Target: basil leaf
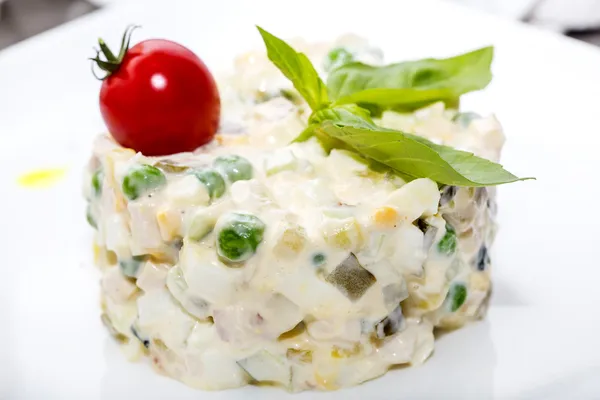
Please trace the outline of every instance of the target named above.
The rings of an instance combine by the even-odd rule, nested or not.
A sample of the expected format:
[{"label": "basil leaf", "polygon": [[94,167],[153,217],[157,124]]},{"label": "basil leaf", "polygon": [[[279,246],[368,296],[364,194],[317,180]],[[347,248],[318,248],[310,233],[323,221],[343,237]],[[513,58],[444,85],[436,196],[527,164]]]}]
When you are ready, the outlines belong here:
[{"label": "basil leaf", "polygon": [[350,104],[333,107],[329,107],[313,112],[309,119],[309,124],[318,124],[326,120],[343,121],[351,123],[354,123],[368,127],[374,126],[374,123],[371,118],[369,111],[354,104]]},{"label": "basil leaf", "polygon": [[[404,175],[408,175],[414,178],[429,178],[439,183],[448,185],[473,187],[499,185],[532,178],[519,178],[503,169],[501,165],[476,156],[472,153],[456,150],[450,147],[435,144],[421,137],[389,129],[381,128],[366,120],[361,121],[357,114],[348,120],[338,119],[323,120],[315,129],[315,134],[319,137],[326,135],[342,142],[362,155],[380,163]],[[329,115],[343,115],[333,112],[328,110]],[[324,110],[321,115],[325,114]]]},{"label": "basil leaf", "polygon": [[460,96],[468,92],[485,88],[491,80],[492,76],[490,68],[493,56],[493,47],[486,47],[481,49],[446,59],[428,59],[398,63],[385,66],[372,66],[360,63],[352,63],[341,66],[330,72],[327,83],[330,97],[336,100],[336,104],[358,103],[375,105],[383,108],[410,111],[441,100],[450,105],[455,104]]},{"label": "basil leaf", "polygon": [[[336,107],[334,108],[329,107],[313,112],[309,118],[308,122],[309,124],[307,128],[298,135],[292,142],[303,142],[309,139],[315,135],[315,129],[318,124],[326,120],[336,120],[353,121],[359,124],[366,121],[370,124],[373,124],[369,111],[358,106],[350,104]],[[322,143],[324,148],[328,151],[332,148],[337,147],[335,144],[341,145],[342,143],[321,135],[319,138]]]},{"label": "basil leaf", "polygon": [[296,89],[302,96],[313,110],[317,110],[329,103],[327,88],[310,61],[305,54],[297,52],[284,41],[278,38],[261,28],[257,26],[265,44],[268,57],[275,65],[293,84]]}]

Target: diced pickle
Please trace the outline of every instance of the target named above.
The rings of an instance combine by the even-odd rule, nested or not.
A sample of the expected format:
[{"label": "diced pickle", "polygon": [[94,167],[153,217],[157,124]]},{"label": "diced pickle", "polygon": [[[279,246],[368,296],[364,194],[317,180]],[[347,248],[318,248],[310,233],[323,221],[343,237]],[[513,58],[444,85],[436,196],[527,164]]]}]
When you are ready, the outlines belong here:
[{"label": "diced pickle", "polygon": [[252,179],[253,173],[253,168],[250,162],[246,159],[237,155],[228,155],[217,157],[212,165],[228,178],[229,182],[232,183],[241,180],[247,180]]},{"label": "diced pickle", "polygon": [[128,260],[119,260],[119,266],[123,274],[128,277],[135,278],[142,263],[146,258],[146,256],[134,256]]},{"label": "diced pickle", "polygon": [[167,274],[166,283],[167,288],[175,300],[188,312],[198,318],[205,319],[209,316],[209,303],[190,290],[181,270],[179,266],[173,266]]},{"label": "diced pickle", "polygon": [[364,294],[376,281],[375,277],[367,270],[362,267],[354,254],[350,252],[350,255],[341,263],[336,267],[332,273],[327,276],[326,280],[333,285],[343,294],[352,301],[355,301],[361,298]]},{"label": "diced pickle", "polygon": [[282,356],[272,354],[265,350],[260,350],[259,352],[236,363],[242,368],[257,382],[274,382],[279,383],[285,386],[289,385],[291,380],[291,367],[288,362],[287,359]]},{"label": "diced pickle", "polygon": [[141,335],[138,328],[136,327],[136,323],[135,323],[133,324],[132,324],[130,329],[131,329],[132,334],[142,343],[145,348],[149,348],[150,344],[150,341],[146,338]]},{"label": "diced pickle", "polygon": [[225,190],[225,182],[223,178],[217,171],[210,169],[203,169],[205,170],[195,171],[194,174],[201,183],[207,188],[209,195],[212,200],[219,198],[224,194]]},{"label": "diced pickle", "polygon": [[484,243],[484,245],[482,245],[477,254],[475,261],[475,265],[478,271],[483,271],[487,268],[490,263],[490,259],[489,254],[487,248]]},{"label": "diced pickle", "polygon": [[442,238],[438,243],[437,247],[439,252],[443,254],[450,255],[454,254],[456,250],[457,242],[456,234],[454,230],[450,224],[446,224],[446,232]]},{"label": "diced pickle", "polygon": [[457,193],[458,189],[456,186],[445,185],[441,190],[440,200],[439,204],[441,205],[439,206],[444,206],[448,204],[453,200]]},{"label": "diced pickle", "polygon": [[256,251],[259,245],[262,241],[265,228],[265,224],[257,217],[250,214],[232,213],[221,217],[217,223],[218,227],[217,238],[217,251],[220,257],[230,262],[242,262],[248,260]]},{"label": "diced pickle", "polygon": [[181,173],[187,171],[190,167],[182,165],[176,163],[176,162],[169,160],[164,160],[156,163],[155,166],[165,172],[170,173]]},{"label": "diced pickle", "polygon": [[390,336],[403,329],[404,327],[404,318],[402,313],[402,309],[399,304],[390,314],[378,323],[376,324],[375,329],[376,334],[379,339],[383,339],[385,337]]},{"label": "diced pickle", "polygon": [[142,164],[131,168],[123,180],[122,186],[122,190],[125,196],[130,200],[134,200],[149,191],[165,185],[166,179],[163,173],[157,168],[146,164]]},{"label": "diced pickle", "polygon": [[429,224],[425,219],[420,218],[413,223],[424,233],[423,248],[425,252],[428,252],[431,247],[432,246],[438,231],[438,228],[434,226]]},{"label": "diced pickle", "polygon": [[453,312],[457,311],[464,303],[467,297],[467,289],[465,285],[461,283],[456,283],[451,286],[446,299],[450,311]]}]

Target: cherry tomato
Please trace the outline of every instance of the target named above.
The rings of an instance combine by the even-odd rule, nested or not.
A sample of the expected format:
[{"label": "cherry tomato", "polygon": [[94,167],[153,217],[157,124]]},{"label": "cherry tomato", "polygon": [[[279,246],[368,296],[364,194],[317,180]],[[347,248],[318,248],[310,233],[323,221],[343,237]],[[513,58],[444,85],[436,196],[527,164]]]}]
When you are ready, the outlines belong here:
[{"label": "cherry tomato", "polygon": [[192,51],[181,45],[171,41],[160,39],[145,40],[129,49],[129,40],[132,30],[128,28],[124,36],[120,53],[116,57],[100,39],[100,48],[106,59],[101,61],[99,54],[93,59],[101,69],[107,72],[107,76],[103,79],[100,95],[100,107],[103,118],[111,134],[119,144],[150,156],[164,155],[193,150],[211,141],[218,127],[220,114],[220,100],[218,91],[213,77],[205,65]]}]

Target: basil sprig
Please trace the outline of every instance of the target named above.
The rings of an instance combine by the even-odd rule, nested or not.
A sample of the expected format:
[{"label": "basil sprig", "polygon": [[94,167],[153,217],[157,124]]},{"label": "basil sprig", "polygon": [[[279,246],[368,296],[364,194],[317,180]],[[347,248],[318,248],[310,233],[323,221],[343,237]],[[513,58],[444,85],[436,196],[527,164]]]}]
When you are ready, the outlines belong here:
[{"label": "basil sprig", "polygon": [[[341,148],[352,150],[376,164],[385,166],[408,178],[429,178],[441,184],[473,187],[497,185],[533,178],[520,178],[503,169],[501,165],[454,148],[436,144],[424,138],[395,130],[379,127],[372,121],[368,111],[354,103],[356,99],[365,100],[356,102],[371,104],[387,108],[398,108],[399,104],[420,104],[432,100],[441,93],[448,99],[456,99],[467,91],[485,87],[491,78],[489,71],[492,53],[491,47],[446,60],[427,60],[396,64],[394,68],[406,75],[405,82],[418,83],[423,91],[420,95],[411,97],[415,102],[402,96],[417,92],[402,92],[401,81],[389,82],[384,79],[370,82],[367,78],[361,85],[351,83],[326,87],[306,55],[297,52],[285,42],[258,27],[266,45],[268,57],[294,85],[313,110],[308,126],[295,141],[303,141],[315,135],[323,144],[326,149]],[[353,63],[333,69],[332,74],[349,73],[348,68],[359,67],[366,71],[363,64]],[[471,81],[468,77],[469,72],[475,76]],[[336,102],[332,105],[328,92]],[[393,87],[374,87],[387,84]]]},{"label": "basil sprig", "polygon": [[329,103],[327,88],[319,76],[313,65],[305,54],[297,52],[284,41],[278,38],[259,27],[257,27],[264,41],[267,48],[267,54],[269,58],[275,65],[293,84],[296,89],[306,101],[312,110],[316,110]]},{"label": "basil sprig", "polygon": [[428,59],[398,63],[382,66],[372,66],[359,63],[349,63],[335,69],[328,76],[327,85],[329,94],[336,104],[344,104],[355,103],[369,105],[369,108],[391,109],[401,111],[410,111],[441,100],[449,105],[456,105],[460,96],[471,91],[483,89],[488,85],[492,77],[490,68],[493,57],[493,47],[486,47],[481,49],[446,59]]}]

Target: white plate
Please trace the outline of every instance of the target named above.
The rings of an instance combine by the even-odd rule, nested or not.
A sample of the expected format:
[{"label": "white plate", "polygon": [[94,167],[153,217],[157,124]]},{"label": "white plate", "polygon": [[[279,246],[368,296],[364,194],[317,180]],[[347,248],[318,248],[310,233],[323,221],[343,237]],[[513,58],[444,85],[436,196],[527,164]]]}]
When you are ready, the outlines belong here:
[{"label": "white plate", "polygon": [[[401,368],[365,385],[332,393],[302,393],[293,399],[362,399],[467,398],[600,399],[600,306],[599,217],[598,149],[600,145],[600,114],[597,107],[600,90],[600,51],[586,45],[432,0],[383,2],[375,1],[227,2],[174,1],[164,2],[122,3],[0,53],[0,247],[0,300],[0,399],[287,399],[283,390],[252,388],[213,393],[192,390],[175,381],[154,374],[146,363],[129,364],[99,323],[98,274],[90,264],[91,233],[84,220],[84,203],[79,192],[81,171],[89,153],[91,138],[103,128],[97,105],[98,83],[91,76],[87,59],[99,34],[114,44],[128,22],[141,23],[145,28],[136,32],[135,39],[158,35],[182,42],[196,51],[214,69],[227,64],[236,53],[261,43],[253,25],[257,23],[283,37],[302,35],[310,39],[328,39],[350,30],[368,37],[385,48],[388,61],[427,56],[447,56],[487,44],[496,44],[495,79],[487,91],[465,97],[464,107],[485,113],[494,110],[504,124],[508,138],[503,161],[516,174],[537,176],[538,180],[504,186],[500,192],[500,234],[492,255],[495,261],[493,302],[487,319],[440,338],[433,357],[421,368]],[[67,165],[67,177],[49,190],[20,189],[15,182],[20,173],[36,168]]]}]

